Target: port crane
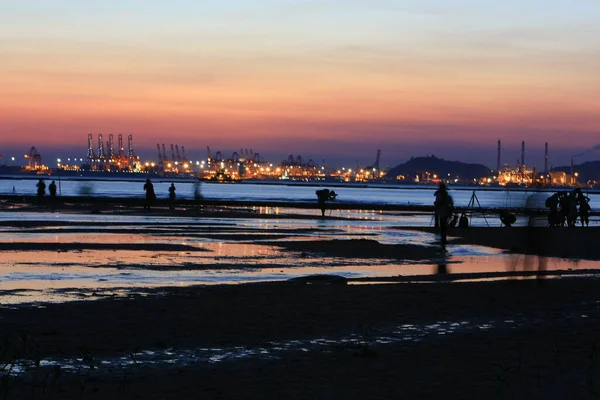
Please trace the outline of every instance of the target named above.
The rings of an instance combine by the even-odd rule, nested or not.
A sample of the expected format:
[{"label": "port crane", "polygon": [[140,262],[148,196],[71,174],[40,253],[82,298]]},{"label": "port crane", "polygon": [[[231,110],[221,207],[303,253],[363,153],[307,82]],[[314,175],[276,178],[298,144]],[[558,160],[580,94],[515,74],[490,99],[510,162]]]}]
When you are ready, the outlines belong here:
[{"label": "port crane", "polygon": [[367,167],[366,168],[366,169],[378,171],[380,170],[380,160],[381,150],[377,150],[376,160],[375,161],[371,166]]},{"label": "port crane", "polygon": [[31,147],[29,154],[25,155],[25,158],[29,159],[28,160],[28,169],[38,169],[41,165],[42,156],[41,155],[37,150],[35,147]]}]

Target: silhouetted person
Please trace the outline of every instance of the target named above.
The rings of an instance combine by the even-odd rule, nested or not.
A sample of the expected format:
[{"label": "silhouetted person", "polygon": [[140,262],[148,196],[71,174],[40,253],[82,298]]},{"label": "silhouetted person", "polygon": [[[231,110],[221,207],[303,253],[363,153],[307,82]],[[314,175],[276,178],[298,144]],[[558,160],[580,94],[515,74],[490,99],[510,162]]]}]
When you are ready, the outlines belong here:
[{"label": "silhouetted person", "polygon": [[316,194],[318,198],[318,204],[324,218],[325,215],[326,207],[326,202],[335,200],[337,197],[337,193],[336,195],[335,191],[331,191],[327,189],[316,190]]},{"label": "silhouetted person", "polygon": [[560,225],[558,226],[564,226],[567,221],[570,209],[570,202],[569,195],[563,192],[559,193],[559,201],[558,220]]},{"label": "silhouetted person", "polygon": [[[440,222],[439,217],[438,210],[435,206],[435,200],[434,202],[434,228],[439,228]],[[437,201],[437,197],[439,193],[439,190],[436,190],[433,194]]]},{"label": "silhouetted person", "polygon": [[580,190],[581,189],[577,188],[568,195],[568,206],[567,219],[567,223],[569,227],[575,227],[576,225],[578,213],[577,208],[577,199],[578,201],[577,195]]},{"label": "silhouetted person", "polygon": [[201,191],[201,182],[199,179],[195,181],[194,186],[194,197],[196,204],[197,211],[198,210],[200,210],[202,202],[203,197]]},{"label": "silhouetted person", "polygon": [[55,198],[56,196],[57,191],[57,187],[55,181],[53,180],[49,186],[48,189],[49,189],[49,193],[51,198]]},{"label": "silhouetted person", "polygon": [[576,195],[577,203],[579,206],[579,214],[581,221],[582,226],[589,226],[589,217],[590,207],[589,203],[590,199],[582,193],[580,189],[576,188]]},{"label": "silhouetted person", "polygon": [[54,179],[48,187],[50,196],[50,201],[53,209],[54,209],[56,198],[56,194],[57,188]]},{"label": "silhouetted person", "polygon": [[145,209],[150,210],[151,206],[156,198],[155,192],[154,191],[154,187],[149,178],[148,178],[145,183],[143,187],[146,193],[144,208]]},{"label": "silhouetted person", "polygon": [[562,225],[559,214],[560,193],[555,193],[545,200],[545,206],[550,209],[548,216],[548,223],[550,227],[556,227]]},{"label": "silhouetted person", "polygon": [[39,204],[41,205],[43,196],[45,195],[46,187],[46,185],[43,179],[39,179],[38,183],[36,185],[37,189],[38,203]]},{"label": "silhouetted person", "polygon": [[502,223],[505,227],[511,227],[516,221],[516,215],[509,212],[505,210],[504,210],[500,212],[500,219]]},{"label": "silhouetted person", "polygon": [[434,209],[435,213],[439,218],[439,225],[441,237],[441,244],[445,246],[447,239],[447,231],[448,219],[452,216],[453,212],[454,203],[452,198],[447,191],[446,184],[442,182],[436,192],[436,198],[434,202]]},{"label": "silhouetted person", "polygon": [[169,188],[169,209],[172,210],[174,209],[174,205],[176,198],[176,189],[174,184],[172,183],[170,187]]},{"label": "silhouetted person", "polygon": [[459,219],[459,223],[458,224],[459,228],[468,228],[469,224],[469,220],[467,216],[463,213]]}]

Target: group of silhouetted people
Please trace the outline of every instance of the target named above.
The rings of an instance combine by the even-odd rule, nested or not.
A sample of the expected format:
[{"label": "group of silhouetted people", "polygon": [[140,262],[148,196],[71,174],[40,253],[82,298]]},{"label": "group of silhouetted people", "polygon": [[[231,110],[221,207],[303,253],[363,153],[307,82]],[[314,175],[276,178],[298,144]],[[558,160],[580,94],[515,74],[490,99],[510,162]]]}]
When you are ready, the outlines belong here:
[{"label": "group of silhouetted people", "polygon": [[[148,178],[145,183],[143,188],[145,192],[144,210],[150,210],[155,201],[157,197],[154,190],[154,186],[150,179]],[[174,210],[176,202],[177,195],[176,194],[176,186],[172,182],[168,190],[169,194],[168,199],[169,210]],[[194,198],[199,208],[202,197],[200,187],[200,182],[199,180],[194,183]]]},{"label": "group of silhouetted people", "polygon": [[552,227],[563,227],[561,226],[575,227],[579,217],[582,226],[589,226],[589,215],[590,211],[589,198],[583,194],[580,188],[576,188],[571,192],[556,192],[545,201],[545,205],[550,209],[548,216],[548,225]]},{"label": "group of silhouetted people", "polygon": [[[46,193],[46,184],[43,179],[39,179],[38,183],[36,185],[37,189],[38,205],[42,206],[43,199]],[[54,204],[56,197],[57,191],[57,187],[54,179],[48,187],[50,197],[51,201],[51,204],[54,208]],[[14,192],[14,186],[13,189]]]}]

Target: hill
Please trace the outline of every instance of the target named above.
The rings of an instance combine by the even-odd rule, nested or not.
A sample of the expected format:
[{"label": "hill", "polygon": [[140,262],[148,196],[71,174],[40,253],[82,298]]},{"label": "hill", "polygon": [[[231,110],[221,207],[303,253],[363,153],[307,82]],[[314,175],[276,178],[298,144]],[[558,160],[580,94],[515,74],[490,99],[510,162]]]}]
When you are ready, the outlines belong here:
[{"label": "hill", "polygon": [[[579,181],[584,182],[590,180],[600,180],[600,161],[591,161],[589,162],[585,162],[579,165],[575,165],[573,170],[579,174]],[[571,165],[568,166],[561,166],[553,168],[552,167],[552,171],[560,171],[565,172],[570,175],[571,171]]]},{"label": "hill", "polygon": [[408,162],[396,166],[387,171],[387,177],[395,180],[397,176],[404,175],[408,179],[413,179],[417,176],[422,179],[428,171],[431,177],[435,174],[441,177],[448,177],[453,179],[468,180],[477,179],[491,175],[491,170],[483,165],[477,164],[464,163],[457,161],[448,161],[431,155],[426,157],[413,157]]}]

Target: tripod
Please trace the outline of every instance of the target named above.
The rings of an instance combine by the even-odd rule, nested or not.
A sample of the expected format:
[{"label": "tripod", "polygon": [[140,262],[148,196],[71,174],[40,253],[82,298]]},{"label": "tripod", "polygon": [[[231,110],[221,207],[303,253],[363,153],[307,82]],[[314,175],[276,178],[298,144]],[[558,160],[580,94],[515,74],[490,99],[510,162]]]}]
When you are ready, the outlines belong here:
[{"label": "tripod", "polygon": [[[475,204],[477,204],[477,208],[479,209],[479,214],[483,217],[485,221],[487,226],[489,227],[489,223],[488,223],[487,219],[478,199],[475,191],[473,191],[470,199],[466,209],[464,210],[463,214],[466,215],[469,211],[470,213],[470,219],[475,214],[474,212],[475,208]],[[471,225],[470,222],[471,222],[469,219],[469,225]]]}]

